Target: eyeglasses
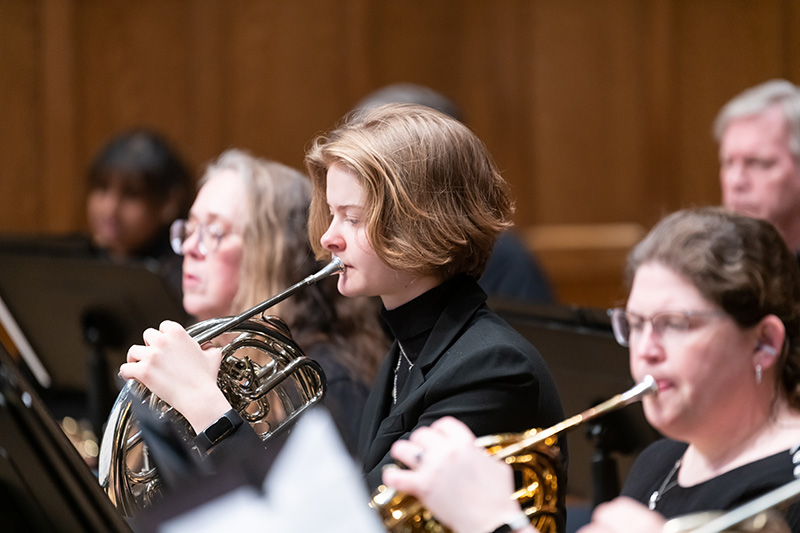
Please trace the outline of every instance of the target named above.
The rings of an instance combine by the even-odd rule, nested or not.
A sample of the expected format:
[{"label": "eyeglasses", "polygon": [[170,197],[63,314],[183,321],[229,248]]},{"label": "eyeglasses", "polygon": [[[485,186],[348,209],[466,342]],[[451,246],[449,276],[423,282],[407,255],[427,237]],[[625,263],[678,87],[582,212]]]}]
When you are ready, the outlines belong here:
[{"label": "eyeglasses", "polygon": [[200,224],[194,221],[188,221],[184,219],[178,219],[171,224],[170,231],[170,243],[174,252],[179,255],[183,254],[183,245],[196,231],[198,236],[197,243],[197,249],[203,257],[218,250],[221,240],[228,234],[219,223],[213,222],[209,224]]},{"label": "eyeglasses", "polygon": [[623,308],[615,308],[608,311],[616,341],[621,345],[628,347],[632,340],[641,335],[647,322],[651,324],[653,334],[663,339],[673,337],[689,330],[694,319],[705,317],[723,317],[727,314],[720,310],[676,311],[665,311],[657,313],[650,317],[646,317],[632,312],[628,312]]}]

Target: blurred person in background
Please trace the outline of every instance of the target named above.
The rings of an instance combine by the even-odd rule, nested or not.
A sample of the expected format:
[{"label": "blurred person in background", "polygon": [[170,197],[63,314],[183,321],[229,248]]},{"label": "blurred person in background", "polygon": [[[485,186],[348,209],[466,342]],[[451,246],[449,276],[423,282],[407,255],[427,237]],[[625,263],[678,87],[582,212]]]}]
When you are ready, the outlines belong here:
[{"label": "blurred person in background", "polygon": [[89,167],[89,190],[86,202],[90,236],[97,255],[115,262],[140,263],[162,275],[176,296],[180,296],[181,280],[181,260],[171,249],[169,239],[170,224],[177,218],[185,218],[193,196],[193,185],[191,174],[177,151],[157,132],[146,129],[130,129],[112,138],[98,153]]},{"label": "blurred person in background", "polygon": [[769,221],[776,227],[794,253],[800,253],[800,88],[787,80],[774,79],[748,89],[730,100],[720,111],[714,122],[714,133],[719,145],[720,173],[723,205],[733,211]]}]

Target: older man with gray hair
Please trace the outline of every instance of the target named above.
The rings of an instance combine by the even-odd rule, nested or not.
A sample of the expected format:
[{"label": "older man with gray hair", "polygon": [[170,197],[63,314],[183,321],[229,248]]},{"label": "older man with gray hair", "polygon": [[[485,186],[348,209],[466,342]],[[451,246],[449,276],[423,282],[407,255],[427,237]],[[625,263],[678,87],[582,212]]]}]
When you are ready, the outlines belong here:
[{"label": "older man with gray hair", "polygon": [[792,251],[800,252],[800,87],[788,81],[776,79],[768,81],[744,91],[728,102],[720,111],[714,122],[714,133],[719,144],[720,174],[723,205],[728,209],[754,217],[765,219],[775,225]]}]

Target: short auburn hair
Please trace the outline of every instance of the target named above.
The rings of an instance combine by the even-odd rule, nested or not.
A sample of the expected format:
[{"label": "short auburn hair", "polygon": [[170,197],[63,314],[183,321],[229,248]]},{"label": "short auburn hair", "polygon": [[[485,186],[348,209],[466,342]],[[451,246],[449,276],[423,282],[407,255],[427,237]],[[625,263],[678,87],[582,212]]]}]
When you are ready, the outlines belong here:
[{"label": "short auburn hair", "polygon": [[330,254],[320,245],[320,239],[330,224],[331,217],[326,198],[327,172],[332,165],[339,165],[352,172],[362,188],[368,239],[377,256],[391,268],[446,279],[462,272],[478,279],[483,272],[498,233],[510,227],[514,208],[509,187],[498,171],[485,146],[469,128],[453,118],[425,106],[406,104],[389,104],[358,110],[348,115],[339,126],[315,139],[305,158],[306,165],[313,187],[309,224],[310,241],[318,257],[327,258]]}]

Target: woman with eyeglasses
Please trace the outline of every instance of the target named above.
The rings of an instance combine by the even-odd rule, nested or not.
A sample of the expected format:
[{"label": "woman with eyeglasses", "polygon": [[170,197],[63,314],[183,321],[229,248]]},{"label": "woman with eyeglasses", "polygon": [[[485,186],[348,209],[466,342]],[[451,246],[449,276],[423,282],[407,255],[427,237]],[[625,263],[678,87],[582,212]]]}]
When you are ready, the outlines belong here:
[{"label": "woman with eyeglasses", "polygon": [[[643,450],[630,472],[620,498],[599,506],[581,533],[661,531],[668,519],[700,511],[728,510],[800,477],[800,273],[796,259],[771,224],[712,207],[677,212],[661,221],[628,256],[627,277],[630,289],[626,307],[610,312],[616,340],[630,349],[630,369],[635,382],[651,374],[658,383],[658,395],[643,398],[644,410],[648,422],[666,437]],[[514,527],[501,525],[520,508],[507,499],[514,487],[509,467],[473,450],[471,434],[456,420],[446,419],[394,445],[393,454],[401,462],[413,462],[420,441],[425,444],[425,456],[413,470],[394,469],[384,472],[384,483],[420,497],[435,515],[459,533],[499,531],[534,531],[531,526],[519,520]],[[800,532],[800,507],[793,505],[785,516],[792,532]]]},{"label": "woman with eyeglasses", "polygon": [[[175,252],[183,255],[183,304],[186,311],[198,320],[239,314],[317,271],[320,267],[309,247],[307,233],[307,212],[310,201],[310,183],[302,173],[279,163],[254,157],[240,150],[228,150],[209,165],[199,183],[200,188],[187,220],[176,220],[171,227],[171,242]],[[324,401],[341,431],[346,444],[353,450],[364,403],[380,359],[388,344],[380,324],[375,303],[364,299],[345,299],[337,293],[335,279],[328,279],[307,288],[269,309],[269,314],[278,316],[287,323],[296,342],[307,355],[320,363],[326,375],[328,388]],[[192,341],[182,350],[157,350],[161,332],[151,329],[144,332],[145,346],[133,346],[129,354],[130,362],[145,357],[148,365],[124,364],[120,370],[123,377],[137,379],[183,414],[198,433],[232,409],[215,382],[220,362],[219,350],[202,350]],[[168,322],[161,325],[162,332],[183,330],[178,324]]]}]

